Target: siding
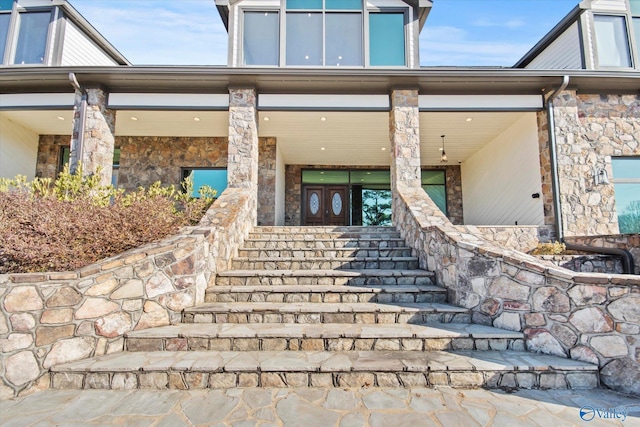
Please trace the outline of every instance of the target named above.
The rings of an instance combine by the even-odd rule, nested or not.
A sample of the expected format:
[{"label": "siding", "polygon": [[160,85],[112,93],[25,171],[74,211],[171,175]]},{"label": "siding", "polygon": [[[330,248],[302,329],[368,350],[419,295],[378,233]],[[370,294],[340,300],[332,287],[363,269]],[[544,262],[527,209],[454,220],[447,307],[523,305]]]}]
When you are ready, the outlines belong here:
[{"label": "siding", "polygon": [[67,20],[65,30],[61,66],[100,66],[117,65],[117,63],[106,54],[92,41],[84,34],[71,22]]},{"label": "siding", "polygon": [[464,206],[464,223],[470,225],[514,225],[516,221],[521,225],[542,225],[544,221],[542,198],[533,199],[530,195],[541,192],[541,184],[537,126],[535,113],[528,113],[477,152],[462,164],[462,186]]},{"label": "siding", "polygon": [[8,119],[0,111],[0,128],[2,131],[0,134],[0,178],[12,178],[19,174],[24,175],[30,180],[34,179],[37,157],[39,136],[34,132]]},{"label": "siding", "polygon": [[614,11],[625,12],[627,9],[626,4],[626,0],[593,0],[590,8],[594,11]]},{"label": "siding", "polygon": [[561,35],[532,61],[526,68],[537,69],[582,69],[582,58],[579,27],[577,22],[572,25]]}]

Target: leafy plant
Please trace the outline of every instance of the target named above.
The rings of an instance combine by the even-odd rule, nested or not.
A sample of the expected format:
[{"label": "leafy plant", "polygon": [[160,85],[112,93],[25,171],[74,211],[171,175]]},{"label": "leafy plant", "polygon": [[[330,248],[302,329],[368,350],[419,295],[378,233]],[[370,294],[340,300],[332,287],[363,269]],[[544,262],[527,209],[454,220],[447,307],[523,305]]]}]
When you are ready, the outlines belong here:
[{"label": "leafy plant", "polygon": [[550,243],[539,243],[537,247],[531,251],[531,255],[560,255],[566,252],[566,248],[565,244],[557,241]]}]

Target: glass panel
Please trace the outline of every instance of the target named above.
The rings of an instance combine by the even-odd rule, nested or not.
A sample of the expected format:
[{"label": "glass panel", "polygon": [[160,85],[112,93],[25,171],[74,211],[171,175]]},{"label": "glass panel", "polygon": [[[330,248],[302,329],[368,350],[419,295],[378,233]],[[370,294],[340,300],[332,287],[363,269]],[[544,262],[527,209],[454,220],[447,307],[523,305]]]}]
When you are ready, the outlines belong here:
[{"label": "glass panel", "polygon": [[70,147],[62,147],[62,150],[60,160],[59,171],[62,171],[64,167],[65,166],[69,164],[70,154]]},{"label": "glass panel", "polygon": [[[639,59],[640,57],[640,18],[633,18],[634,31],[635,35],[635,48]],[[636,67],[640,66],[640,64],[639,63]]]},{"label": "glass panel", "polygon": [[286,5],[287,9],[296,10],[294,9],[301,10],[299,9],[310,10],[320,10],[323,9],[322,0],[287,0]]},{"label": "glass panel", "polygon": [[51,14],[50,12],[39,12],[35,13],[24,13],[20,14],[20,26],[14,64],[40,64],[44,63],[48,30]]},{"label": "glass panel", "polygon": [[621,233],[640,233],[640,158],[613,158],[612,163],[616,206],[620,230]]},{"label": "glass panel", "polygon": [[438,207],[445,215],[447,214],[446,207],[446,190],[444,185],[424,185],[423,188],[425,191]]},{"label": "glass panel", "polygon": [[390,184],[390,171],[351,171],[351,184],[363,185],[369,187],[372,185],[381,186],[389,188]]},{"label": "glass panel", "polygon": [[13,10],[12,9],[14,0],[0,0],[0,10],[7,11]]},{"label": "glass panel", "polygon": [[243,41],[244,65],[279,65],[279,16],[278,12],[244,12],[244,34]]},{"label": "glass panel", "polygon": [[630,0],[631,9],[631,13],[634,15],[636,15],[640,16],[640,0]]},{"label": "glass panel", "polygon": [[114,151],[113,161],[113,165],[114,167],[118,167],[120,165],[121,149],[122,148],[115,148]]},{"label": "glass panel", "polygon": [[363,66],[362,30],[362,21],[361,14],[347,13],[332,13],[326,15],[326,56],[325,65],[332,66]]},{"label": "glass panel", "polygon": [[0,14],[0,65],[2,64],[5,51],[6,41],[7,43],[7,37],[10,20],[11,14],[6,13],[4,14]]},{"label": "glass panel", "polygon": [[349,184],[349,171],[332,171],[312,170],[308,170],[302,172],[302,184]]},{"label": "glass panel", "polygon": [[220,196],[227,186],[227,169],[195,169],[193,170],[187,171],[187,176],[192,177],[194,184],[194,189],[192,195],[194,197],[199,197],[199,190],[203,185],[207,185],[217,191],[216,197]]},{"label": "glass panel", "polygon": [[625,26],[625,18],[621,16],[613,16],[597,15],[594,17],[595,27],[597,52],[599,65],[602,67],[631,67],[629,48],[627,33]]},{"label": "glass panel", "polygon": [[613,170],[614,178],[617,181],[621,179],[630,179],[639,180],[640,184],[640,158],[629,157],[627,158],[612,158],[612,166]]},{"label": "glass panel", "polygon": [[405,65],[405,46],[404,17],[404,13],[370,13],[369,18],[370,65],[375,66],[401,66]]},{"label": "glass panel", "polygon": [[445,171],[437,171],[423,170],[421,174],[422,174],[422,184],[425,185],[439,185],[437,184],[444,185],[445,183]]},{"label": "glass panel", "polygon": [[287,13],[286,59],[286,64],[304,66],[322,65],[322,39],[323,35],[322,22],[322,14],[318,13]]},{"label": "glass panel", "polygon": [[368,190],[362,190],[362,225],[368,226],[381,225],[391,225],[391,192],[388,190]]},{"label": "glass panel", "polygon": [[325,7],[328,10],[362,10],[362,0],[326,0]]},{"label": "glass panel", "polygon": [[119,167],[114,167],[112,171],[112,176],[111,185],[115,188],[117,188],[118,184],[119,174]]}]

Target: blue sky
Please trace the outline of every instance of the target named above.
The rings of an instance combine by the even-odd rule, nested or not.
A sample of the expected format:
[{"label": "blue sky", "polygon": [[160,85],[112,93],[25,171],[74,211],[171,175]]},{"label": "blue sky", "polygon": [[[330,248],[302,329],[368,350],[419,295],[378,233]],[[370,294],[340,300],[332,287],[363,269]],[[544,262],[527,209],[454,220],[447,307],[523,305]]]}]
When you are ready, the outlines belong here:
[{"label": "blue sky", "polygon": [[[576,5],[581,0],[434,0],[434,6],[420,37],[421,52],[421,66],[511,66],[521,57]],[[225,65],[227,61],[227,35],[214,4],[214,0],[70,0],[76,9],[81,13],[122,53],[135,65]]]}]

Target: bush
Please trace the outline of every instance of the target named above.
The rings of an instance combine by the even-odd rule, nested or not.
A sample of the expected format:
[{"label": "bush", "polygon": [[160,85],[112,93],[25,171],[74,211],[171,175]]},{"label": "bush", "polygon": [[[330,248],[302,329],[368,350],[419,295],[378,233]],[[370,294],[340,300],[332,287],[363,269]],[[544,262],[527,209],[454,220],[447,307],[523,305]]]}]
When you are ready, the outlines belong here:
[{"label": "bush", "polygon": [[186,181],[182,184],[187,193],[178,192],[174,187],[162,187],[158,182],[147,189],[142,188],[127,194],[110,186],[100,186],[97,177],[82,177],[82,171],[79,167],[75,175],[65,169],[54,183],[46,179],[36,179],[29,184],[24,177],[0,180],[0,273],[59,271],[73,270],[99,260],[160,239],[177,232],[181,226],[196,224],[213,201],[214,190],[206,189],[200,199],[190,198],[193,182]]},{"label": "bush", "polygon": [[531,251],[531,255],[560,255],[566,252],[566,247],[564,243],[558,242],[557,241],[552,243],[539,243],[537,247]]}]

